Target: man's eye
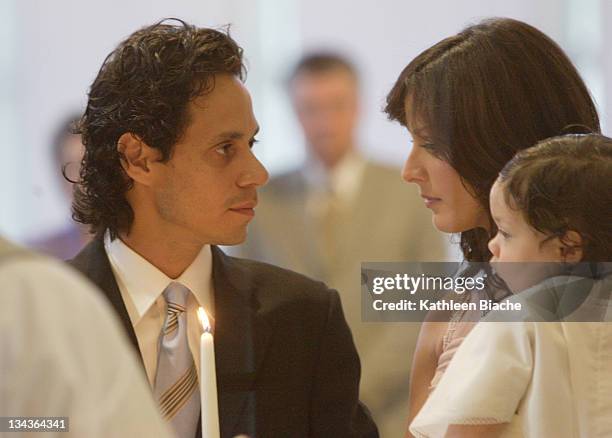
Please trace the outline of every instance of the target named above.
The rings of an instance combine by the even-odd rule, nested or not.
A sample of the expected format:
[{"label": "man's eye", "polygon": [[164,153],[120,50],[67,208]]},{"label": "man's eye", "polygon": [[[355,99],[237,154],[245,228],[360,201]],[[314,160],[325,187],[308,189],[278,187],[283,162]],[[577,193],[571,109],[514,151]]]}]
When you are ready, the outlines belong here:
[{"label": "man's eye", "polygon": [[232,145],[230,144],[226,144],[216,148],[216,152],[220,154],[221,155],[229,155],[230,151],[231,153]]},{"label": "man's eye", "polygon": [[254,145],[259,142],[257,139],[253,138],[249,143],[249,147],[252,148],[253,148]]}]

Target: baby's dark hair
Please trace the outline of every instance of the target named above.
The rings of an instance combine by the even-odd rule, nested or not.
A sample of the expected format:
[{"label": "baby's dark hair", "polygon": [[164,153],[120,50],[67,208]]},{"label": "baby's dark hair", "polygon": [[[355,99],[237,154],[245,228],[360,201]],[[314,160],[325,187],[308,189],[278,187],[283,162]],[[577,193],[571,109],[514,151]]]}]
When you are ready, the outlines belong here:
[{"label": "baby's dark hair", "polygon": [[543,234],[563,239],[568,231],[575,231],[582,237],[583,261],[598,262],[612,261],[612,139],[598,134],[573,134],[550,138],[542,141],[530,148],[520,151],[501,171],[499,177],[504,192],[506,204],[512,208],[521,211],[529,225]]}]

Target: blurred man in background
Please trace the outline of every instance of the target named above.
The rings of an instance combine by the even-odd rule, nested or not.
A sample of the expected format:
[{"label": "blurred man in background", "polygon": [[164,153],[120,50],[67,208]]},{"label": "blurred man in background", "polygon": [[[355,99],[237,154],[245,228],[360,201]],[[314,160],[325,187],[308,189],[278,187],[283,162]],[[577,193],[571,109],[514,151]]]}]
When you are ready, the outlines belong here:
[{"label": "blurred man in background", "polygon": [[[64,120],[57,128],[53,138],[53,172],[61,183],[62,191],[62,196],[67,206],[72,205],[73,183],[78,181],[81,161],[84,153],[84,148],[80,135],[73,133],[74,125],[79,118],[75,113]],[[62,228],[44,236],[31,241],[29,246],[49,255],[62,259],[69,259],[78,253],[91,238],[85,227],[70,219]]]},{"label": "blurred man in background", "polygon": [[273,178],[262,190],[256,218],[250,225],[247,242],[235,251],[244,256],[262,260],[294,270],[324,281],[338,290],[362,361],[361,398],[371,409],[382,436],[394,436],[405,427],[408,393],[408,376],[418,329],[417,324],[363,323],[361,319],[360,262],[368,261],[441,261],[446,259],[445,243],[432,225],[429,212],[424,208],[416,190],[401,181],[400,170],[366,160],[358,151],[357,129],[359,109],[359,82],[355,67],[342,56],[324,52],[310,54],[298,62],[289,79],[290,96],[307,144],[308,159],[303,168]]}]

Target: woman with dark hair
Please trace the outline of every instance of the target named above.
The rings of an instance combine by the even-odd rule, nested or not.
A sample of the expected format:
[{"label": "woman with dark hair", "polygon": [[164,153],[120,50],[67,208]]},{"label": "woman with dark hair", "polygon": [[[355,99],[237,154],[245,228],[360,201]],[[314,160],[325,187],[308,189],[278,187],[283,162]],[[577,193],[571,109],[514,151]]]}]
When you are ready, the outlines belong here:
[{"label": "woman with dark hair", "polygon": [[521,304],[522,312],[514,315],[494,310],[481,320],[466,338],[441,379],[410,426],[412,432],[419,437],[489,438],[500,437],[610,437],[612,432],[612,360],[612,300],[612,139],[598,134],[555,136],[519,152],[501,171],[491,190],[490,208],[499,232],[489,243],[496,272],[505,279],[515,294],[507,301]]},{"label": "woman with dark hair", "polygon": [[[534,27],[512,19],[491,19],[466,28],[458,34],[443,40],[421,53],[404,69],[387,97],[386,114],[407,128],[413,139],[413,146],[404,167],[403,176],[406,181],[418,184],[426,206],[433,211],[433,223],[439,230],[449,233],[460,233],[460,246],[467,262],[487,262],[492,257],[486,243],[498,232],[488,207],[490,190],[501,169],[518,151],[532,146],[541,140],[570,131],[577,125],[591,132],[600,132],[599,121],[595,106],[584,83],[569,59],[555,42]],[[446,368],[456,350],[474,324],[462,321],[462,314],[454,314],[449,322],[424,322],[420,333],[411,373],[410,422],[415,417]]]}]

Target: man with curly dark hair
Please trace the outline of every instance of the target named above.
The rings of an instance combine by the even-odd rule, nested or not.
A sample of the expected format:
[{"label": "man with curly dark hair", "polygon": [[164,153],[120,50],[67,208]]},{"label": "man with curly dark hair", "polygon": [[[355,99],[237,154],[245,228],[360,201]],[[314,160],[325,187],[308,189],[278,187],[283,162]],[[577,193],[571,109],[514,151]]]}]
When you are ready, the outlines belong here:
[{"label": "man with curly dark hair", "polygon": [[[230,437],[240,433],[261,437],[284,436],[376,437],[377,431],[365,407],[358,402],[360,367],[351,334],[344,318],[337,292],[298,274],[269,265],[226,256],[216,245],[242,243],[257,202],[257,188],[265,183],[269,175],[253,153],[258,125],[253,113],[250,96],[242,82],[245,76],[241,48],[224,32],[165,20],[133,33],[107,57],[91,87],[87,107],[79,126],[86,149],[73,207],[75,220],[89,225],[97,238],[69,262],[95,282],[107,294],[142,361],[162,413],[180,437],[193,437],[201,428],[199,417],[200,401],[217,395],[221,436]],[[200,394],[197,386],[200,326],[195,316],[198,307],[204,307],[213,318],[218,394]]]}]

